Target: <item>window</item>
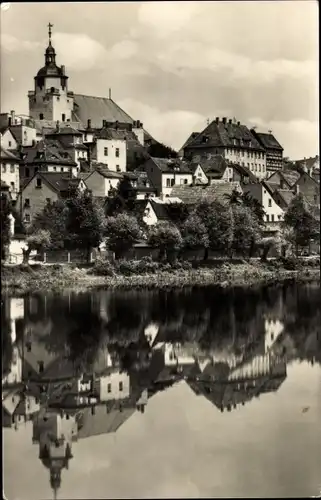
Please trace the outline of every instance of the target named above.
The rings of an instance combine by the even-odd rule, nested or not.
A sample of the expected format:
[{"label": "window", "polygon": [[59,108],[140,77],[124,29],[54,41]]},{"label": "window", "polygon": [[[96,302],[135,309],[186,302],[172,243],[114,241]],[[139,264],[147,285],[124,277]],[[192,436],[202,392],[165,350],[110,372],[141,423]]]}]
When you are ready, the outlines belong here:
[{"label": "window", "polygon": [[274,214],[272,214],[271,217],[271,222],[274,222]]},{"label": "window", "polygon": [[175,182],[175,179],[171,179],[171,185],[170,183],[171,187],[174,186]]},{"label": "window", "polygon": [[106,147],[104,147],[104,156],[108,156],[108,148]]},{"label": "window", "polygon": [[42,361],[38,361],[39,371],[38,369],[39,373],[43,373],[44,369],[44,362]]},{"label": "window", "polygon": [[46,198],[47,205],[48,204],[52,203],[51,202],[51,198]]},{"label": "window", "polygon": [[62,172],[64,172],[64,168],[62,166],[60,170]]},{"label": "window", "polygon": [[57,101],[60,101],[60,97],[58,95],[57,97]]},{"label": "window", "polygon": [[187,184],[188,180],[186,178],[184,181],[184,184]]},{"label": "window", "polygon": [[44,117],[43,113],[40,113],[39,115],[39,119],[42,120],[44,119]]},{"label": "window", "polygon": [[267,213],[266,217],[266,221],[269,222],[269,215]]},{"label": "window", "polygon": [[25,214],[24,219],[24,220],[26,223],[30,223],[31,220],[30,215],[31,214]]},{"label": "window", "polygon": [[119,157],[119,148],[116,148],[115,152],[115,156],[118,157]]},{"label": "window", "polygon": [[272,207],[272,201],[270,198],[268,201],[268,206],[271,207]]},{"label": "window", "polygon": [[62,122],[65,122],[66,117],[64,113],[62,113]]},{"label": "window", "polygon": [[41,178],[37,178],[36,183],[36,187],[38,188],[42,188],[42,180]]},{"label": "window", "polygon": [[26,197],[25,202],[25,207],[28,207],[29,209],[30,205],[30,199],[27,199]]},{"label": "window", "polygon": [[123,382],[119,382],[119,391],[123,391]]},{"label": "window", "polygon": [[170,187],[171,185],[171,180],[167,178],[166,181],[166,187]]},{"label": "window", "polygon": [[107,392],[110,393],[111,393],[111,386],[110,382],[107,386]]},{"label": "window", "polygon": [[116,168],[117,172],[120,172],[121,170],[119,165],[116,165]]},{"label": "window", "polygon": [[54,173],[55,171],[56,173],[57,168],[55,165],[53,168]]},{"label": "window", "polygon": [[282,215],[278,215],[278,219],[281,220],[282,219]]},{"label": "window", "polygon": [[15,183],[13,182],[10,183],[11,187],[11,190],[14,191],[15,189]]},{"label": "window", "polygon": [[2,173],[6,173],[6,165],[4,164],[2,164]]},{"label": "window", "polygon": [[11,147],[12,143],[13,142],[9,141],[8,142],[9,147]]}]

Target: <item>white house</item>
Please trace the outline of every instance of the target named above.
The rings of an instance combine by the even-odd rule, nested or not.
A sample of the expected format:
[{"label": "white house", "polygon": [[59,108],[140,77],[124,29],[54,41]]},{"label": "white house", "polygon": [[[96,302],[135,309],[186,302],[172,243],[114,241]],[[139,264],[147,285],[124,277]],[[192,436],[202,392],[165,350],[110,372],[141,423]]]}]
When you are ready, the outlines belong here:
[{"label": "white house", "polygon": [[265,319],[265,353],[270,352],[271,349],[273,345],[282,333],[284,329],[284,323],[277,319],[276,320],[270,319]]},{"label": "white house", "polygon": [[146,172],[152,184],[157,190],[158,195],[170,196],[174,185],[191,185],[193,182],[193,174],[188,163],[182,160],[150,157],[142,167]]},{"label": "white house", "polygon": [[94,170],[88,173],[83,173],[78,175],[85,181],[87,187],[92,193],[94,197],[104,197],[108,196],[111,189],[117,188],[119,181],[123,178],[122,174],[108,169],[104,165],[95,163],[93,164]]},{"label": "white house", "polygon": [[94,160],[105,165],[105,167],[114,172],[126,172],[127,154],[126,141],[122,132],[116,129],[103,128],[96,137],[92,147],[91,158]]},{"label": "white house", "polygon": [[254,198],[259,201],[263,208],[266,214],[265,217],[265,225],[266,231],[273,232],[277,232],[280,228],[280,224],[284,219],[284,210],[278,205],[273,197],[273,193],[272,189],[267,182],[263,182],[255,184],[243,185],[243,191],[248,193]]},{"label": "white house", "polygon": [[20,187],[20,175],[19,166],[20,162],[19,158],[12,153],[1,146],[1,153],[0,157],[1,165],[1,181],[4,181],[9,187],[9,191],[13,200],[16,200]]},{"label": "white house", "polygon": [[2,147],[7,150],[13,150],[17,149],[18,144],[16,139],[13,134],[10,128],[5,128],[1,133],[1,147]]},{"label": "white house", "polygon": [[109,369],[107,373],[99,377],[95,382],[95,389],[99,396],[100,401],[103,402],[114,400],[124,399],[129,397],[130,391],[130,380],[129,375],[125,372],[121,372],[119,369],[115,368],[113,369]]}]

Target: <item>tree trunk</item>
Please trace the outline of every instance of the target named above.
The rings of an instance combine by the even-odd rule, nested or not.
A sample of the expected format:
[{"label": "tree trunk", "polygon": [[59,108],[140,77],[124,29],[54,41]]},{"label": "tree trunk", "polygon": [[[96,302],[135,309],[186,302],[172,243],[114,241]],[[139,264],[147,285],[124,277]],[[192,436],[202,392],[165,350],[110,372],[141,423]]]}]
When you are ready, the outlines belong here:
[{"label": "tree trunk", "polygon": [[208,260],[209,253],[209,249],[207,248],[204,249],[204,254],[203,259],[204,261]]},{"label": "tree trunk", "polygon": [[31,249],[27,248],[29,249],[22,249],[23,255],[23,264],[28,264],[29,258],[31,251]]}]

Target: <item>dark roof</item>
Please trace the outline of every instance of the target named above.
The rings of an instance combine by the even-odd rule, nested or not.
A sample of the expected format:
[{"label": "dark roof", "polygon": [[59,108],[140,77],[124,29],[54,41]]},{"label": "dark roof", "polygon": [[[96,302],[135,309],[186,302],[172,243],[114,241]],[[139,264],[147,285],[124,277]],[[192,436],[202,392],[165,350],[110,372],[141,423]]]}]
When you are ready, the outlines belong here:
[{"label": "dark roof", "polygon": [[93,172],[97,172],[104,176],[106,178],[116,178],[121,179],[123,178],[123,174],[118,172],[112,171],[107,168],[105,164],[100,163],[96,163],[92,165],[93,169],[92,173]]},{"label": "dark roof", "polygon": [[295,196],[295,195],[291,190],[283,189],[276,189],[274,192],[274,197],[277,200],[279,196],[281,199],[281,201],[285,207],[288,207]]},{"label": "dark roof", "polygon": [[108,412],[106,410],[106,404],[100,404],[95,406],[95,413],[91,414],[91,408],[85,409],[82,413],[82,426],[78,431],[78,439],[85,438],[92,436],[104,434],[117,431],[117,430],[136,410],[135,406],[131,407],[123,408],[123,412],[116,408],[115,408]]},{"label": "dark roof", "polygon": [[195,204],[203,201],[214,202],[212,201],[226,202],[226,198],[225,195],[231,195],[235,188],[241,191],[241,187],[239,182],[220,182],[207,186],[191,186],[183,185],[173,186],[171,193],[171,197],[175,197],[181,199],[183,203],[188,204]]},{"label": "dark roof", "polygon": [[14,154],[1,146],[1,153],[0,157],[5,160],[8,161],[20,162],[20,161],[19,157]]},{"label": "dark roof", "polygon": [[158,203],[156,202],[152,199],[149,200],[149,201],[153,209],[158,220],[169,220],[169,214],[167,205],[164,203]]},{"label": "dark roof", "polygon": [[[214,120],[198,135],[186,147],[186,149],[190,148],[199,147],[235,147],[251,149],[263,151],[264,149],[246,126],[241,124],[218,121],[218,122]],[[238,142],[234,145],[234,138]]]},{"label": "dark roof", "polygon": [[60,142],[52,139],[45,139],[40,141],[33,146],[26,146],[21,149],[21,154],[23,158],[25,164],[50,163],[61,165],[78,166],[72,159],[68,152],[64,149]]},{"label": "dark roof", "polygon": [[51,131],[50,132],[46,132],[46,135],[50,136],[53,135],[70,135],[75,136],[73,135],[82,136],[82,134],[79,130],[75,128],[70,125],[60,126],[59,124],[59,127],[54,128],[56,129],[51,129]]},{"label": "dark roof", "polygon": [[254,174],[246,167],[242,165],[232,163],[234,164],[230,165],[232,167],[242,176],[244,176],[248,177],[251,182],[258,182],[258,180]]},{"label": "dark roof", "polygon": [[299,178],[300,178],[301,174],[295,170],[289,169],[281,172],[280,173],[283,177],[288,183],[291,187],[296,183]]},{"label": "dark roof", "polygon": [[197,162],[191,162],[190,167],[194,172],[197,165],[200,165],[207,177],[217,178],[219,179],[223,176],[225,171],[228,166],[228,161],[221,155],[214,155],[207,159],[201,159]]},{"label": "dark roof", "polygon": [[74,94],[74,114],[78,122],[79,121],[86,125],[90,118],[92,128],[101,128],[102,126],[103,120],[110,122],[128,123],[133,124],[133,119],[115,103],[112,99],[101,97],[90,96],[78,94]]},{"label": "dark roof", "polygon": [[131,131],[126,129],[107,127],[109,128],[104,128],[100,130],[97,134],[97,138],[111,140],[111,139],[120,140],[131,140],[135,142],[137,142],[137,138],[135,134]]},{"label": "dark roof", "polygon": [[272,133],[265,133],[257,132],[253,129],[251,129],[252,134],[256,137],[261,145],[266,149],[277,149],[283,152],[283,148],[280,144],[276,139]]},{"label": "dark roof", "polygon": [[193,141],[199,134],[199,132],[192,132],[191,134],[180,149],[182,150],[183,149]]},{"label": "dark roof", "polygon": [[68,178],[64,172],[60,173],[52,172],[36,172],[32,178],[26,180],[24,184],[21,188],[23,189],[30,183],[33,178],[37,176],[42,178],[49,186],[57,192],[64,192],[68,190],[72,186],[77,186],[82,179],[80,178]]},{"label": "dark roof", "polygon": [[311,157],[293,161],[293,165],[299,167],[303,168],[305,167],[310,168],[314,166],[315,164],[319,163],[319,157],[317,154],[315,157]]},{"label": "dark roof", "polygon": [[179,171],[179,173],[182,173],[191,174],[191,170],[188,162],[182,160],[176,159],[161,158],[151,157],[150,159],[153,161],[155,165],[159,168],[162,173],[173,173],[174,171],[174,167],[178,167]]}]

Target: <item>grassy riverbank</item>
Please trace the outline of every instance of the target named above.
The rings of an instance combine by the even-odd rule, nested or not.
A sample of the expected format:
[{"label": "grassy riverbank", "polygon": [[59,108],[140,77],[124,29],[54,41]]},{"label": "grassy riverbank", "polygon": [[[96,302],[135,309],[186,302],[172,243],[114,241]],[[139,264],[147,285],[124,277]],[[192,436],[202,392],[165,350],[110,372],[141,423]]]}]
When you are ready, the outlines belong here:
[{"label": "grassy riverbank", "polygon": [[[100,287],[129,289],[138,288],[150,289],[157,288],[161,289],[197,286],[219,285],[223,287],[234,286],[249,286],[279,282],[290,279],[298,281],[311,281],[320,279],[320,273],[319,260],[299,262],[297,266],[290,266],[278,261],[272,261],[265,263],[257,261],[233,263],[228,262],[212,263],[205,267],[204,264],[197,268],[186,269],[182,268],[167,268],[141,274],[128,274],[117,271],[107,276],[98,275],[93,268],[79,268],[66,265],[57,265],[48,266],[39,264],[32,266],[12,266],[2,265],[1,273],[2,283],[2,293],[6,293],[18,295],[38,291],[59,291],[68,289],[83,291]],[[289,267],[298,267],[295,269],[286,269]]]}]

